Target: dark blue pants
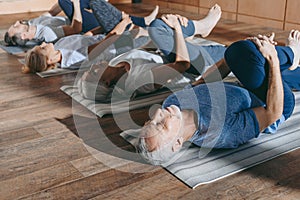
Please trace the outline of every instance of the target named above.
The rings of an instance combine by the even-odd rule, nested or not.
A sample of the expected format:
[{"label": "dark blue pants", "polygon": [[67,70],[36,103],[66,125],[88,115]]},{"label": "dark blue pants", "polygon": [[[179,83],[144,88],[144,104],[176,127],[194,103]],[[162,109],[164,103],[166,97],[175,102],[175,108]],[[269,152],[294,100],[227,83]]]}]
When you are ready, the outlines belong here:
[{"label": "dark blue pants", "polygon": [[[122,19],[122,15],[121,11],[109,3],[104,0],[90,0],[90,6],[97,20],[100,25],[104,30],[107,33],[111,31]],[[141,27],[146,27],[146,25],[143,17],[139,17],[131,16],[130,17],[133,23],[134,24]]]},{"label": "dark blue pants", "polygon": [[[96,18],[93,13],[88,12],[85,10],[83,9],[85,8],[89,9],[90,8],[89,3],[90,0],[80,0],[80,4],[82,16],[82,32],[84,32],[84,33],[90,30],[99,26],[99,24]],[[58,2],[60,6],[68,18],[72,21],[74,9],[73,7],[73,3],[69,0],[58,0]]]},{"label": "dark blue pants", "polygon": [[282,77],[290,88],[295,90],[300,91],[300,67],[298,67],[294,70],[291,70],[293,71],[287,69],[282,71]]},{"label": "dark blue pants", "polygon": [[[221,45],[206,46],[202,46],[186,42],[186,44],[190,58],[191,66],[187,71],[189,73],[195,74],[197,75],[202,73],[205,67],[213,64],[218,61],[224,57],[225,47]],[[168,61],[169,62],[174,62],[176,58],[176,50],[175,33],[173,29],[171,28],[160,19],[155,19],[149,26],[148,31],[151,38],[153,42],[163,53]],[[195,29],[193,21],[189,20],[187,28],[182,26],[182,30],[184,38],[194,35]]]},{"label": "dark blue pants", "polygon": [[[266,60],[257,48],[255,44],[248,40],[244,40],[236,42],[229,46],[225,52],[225,59],[228,65],[232,71],[239,80],[244,86],[246,88],[251,91],[259,97],[262,101],[266,102],[266,99],[268,87],[268,80],[269,66]],[[290,88],[283,77],[284,101],[284,107],[283,114],[286,120],[290,117],[293,111],[295,105],[295,101],[294,96]],[[277,51],[280,64],[281,71],[283,71],[290,67],[293,61],[294,54],[290,48],[285,46],[276,46]]]}]

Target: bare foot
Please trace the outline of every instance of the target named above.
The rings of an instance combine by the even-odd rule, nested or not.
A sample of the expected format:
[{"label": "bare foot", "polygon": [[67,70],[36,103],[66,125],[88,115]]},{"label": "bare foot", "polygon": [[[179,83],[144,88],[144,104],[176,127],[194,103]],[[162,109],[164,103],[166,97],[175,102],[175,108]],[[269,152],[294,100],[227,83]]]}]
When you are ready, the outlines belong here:
[{"label": "bare foot", "polygon": [[300,32],[297,30],[291,30],[291,31],[287,40],[287,46],[289,46],[292,50],[294,54],[294,58],[292,66],[288,69],[293,70],[299,65],[300,57]]},{"label": "bare foot", "polygon": [[153,10],[151,14],[145,17],[144,16],[145,23],[147,26],[150,25],[151,22],[155,19],[157,15],[159,10],[159,6],[157,4],[154,10]]},{"label": "bare foot", "polygon": [[221,8],[218,4],[215,4],[209,11],[206,17],[205,18],[200,20],[194,21],[195,29],[195,34],[199,34],[203,37],[207,37],[216,25],[220,18],[222,13]]}]

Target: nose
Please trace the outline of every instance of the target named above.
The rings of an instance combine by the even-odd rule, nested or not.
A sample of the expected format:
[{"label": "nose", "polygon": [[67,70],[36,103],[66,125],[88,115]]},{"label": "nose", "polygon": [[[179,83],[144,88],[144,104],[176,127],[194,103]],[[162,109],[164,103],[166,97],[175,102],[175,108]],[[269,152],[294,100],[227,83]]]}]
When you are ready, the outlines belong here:
[{"label": "nose", "polygon": [[20,23],[19,21],[16,21],[13,26],[14,27],[18,26]]},{"label": "nose", "polygon": [[159,120],[162,114],[163,114],[163,110],[160,108],[158,108],[153,117],[153,120]]},{"label": "nose", "polygon": [[45,47],[47,45],[44,41],[41,45],[41,47]]}]

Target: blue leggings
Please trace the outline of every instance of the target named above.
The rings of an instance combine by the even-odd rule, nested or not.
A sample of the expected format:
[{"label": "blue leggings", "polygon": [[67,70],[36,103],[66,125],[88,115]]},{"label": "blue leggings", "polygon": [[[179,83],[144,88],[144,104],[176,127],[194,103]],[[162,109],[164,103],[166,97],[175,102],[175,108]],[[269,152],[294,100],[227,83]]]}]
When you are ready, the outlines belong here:
[{"label": "blue leggings", "polygon": [[[89,9],[89,0],[80,0],[80,4],[82,16],[82,32],[84,32],[84,33],[90,30],[99,26],[99,24],[96,18],[93,13],[87,12],[89,11],[84,10],[85,8]],[[73,7],[73,3],[69,0],[58,0],[58,2],[60,6],[68,18],[72,21],[74,9]]]},{"label": "blue leggings", "polygon": [[[188,51],[191,63],[191,67],[186,72],[198,75],[202,73],[205,67],[213,64],[218,61],[224,57],[225,47],[221,45],[202,46],[186,42],[186,44]],[[176,58],[176,44],[174,38],[175,34],[173,29],[171,28],[160,19],[155,19],[149,26],[148,31],[151,38],[154,43],[163,53],[168,61],[169,62],[174,62]],[[184,38],[194,35],[195,29],[193,21],[189,19],[187,28],[182,26],[182,29]]]},{"label": "blue leggings", "polygon": [[[242,40],[234,43],[228,47],[225,53],[225,59],[227,64],[235,75],[244,86],[246,88],[251,91],[261,99],[262,101],[266,102],[266,96],[268,88],[268,76],[269,66],[266,60],[257,48],[255,44],[248,40]],[[283,114],[286,120],[290,117],[293,111],[295,105],[295,101],[294,96],[289,86],[285,81],[283,76],[284,100],[284,107]],[[290,48],[285,46],[276,46],[277,51],[280,64],[280,70],[283,71],[290,67],[293,61],[294,54]]]},{"label": "blue leggings", "polygon": [[[112,5],[104,0],[90,0],[90,6],[97,20],[100,25],[104,30],[107,33],[111,31],[122,19],[122,12]],[[141,27],[146,27],[146,25],[143,17],[139,17],[131,16],[130,17],[133,23],[134,24]]]}]

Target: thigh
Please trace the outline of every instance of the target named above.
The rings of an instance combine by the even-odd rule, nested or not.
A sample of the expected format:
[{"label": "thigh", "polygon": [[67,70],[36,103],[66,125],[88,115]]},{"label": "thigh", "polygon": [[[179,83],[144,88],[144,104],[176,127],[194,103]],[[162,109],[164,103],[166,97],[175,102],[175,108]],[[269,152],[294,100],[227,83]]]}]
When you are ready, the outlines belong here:
[{"label": "thigh", "polygon": [[224,57],[227,64],[231,70],[239,80],[247,89],[254,90],[258,89],[267,82],[265,81],[268,68],[266,67],[266,63],[265,59],[256,47],[254,43],[245,39],[244,41],[240,41],[236,42],[229,46],[225,52]]},{"label": "thigh", "polygon": [[107,33],[111,31],[122,19],[122,15],[121,11],[109,3],[104,0],[90,0],[90,6],[97,20],[100,25]]},{"label": "thigh", "polygon": [[58,0],[59,5],[65,14],[69,19],[71,21],[72,21],[73,15],[73,3],[69,0]]},{"label": "thigh", "polygon": [[[171,28],[160,19],[156,19],[154,20],[153,20],[148,29],[149,35],[154,43],[163,53],[166,57],[169,57],[169,61],[171,62],[175,61],[175,57],[176,49],[174,37],[174,30]],[[193,22],[190,19],[187,27],[182,27],[183,34],[185,38],[189,37],[193,35],[194,35],[195,29]]]}]

